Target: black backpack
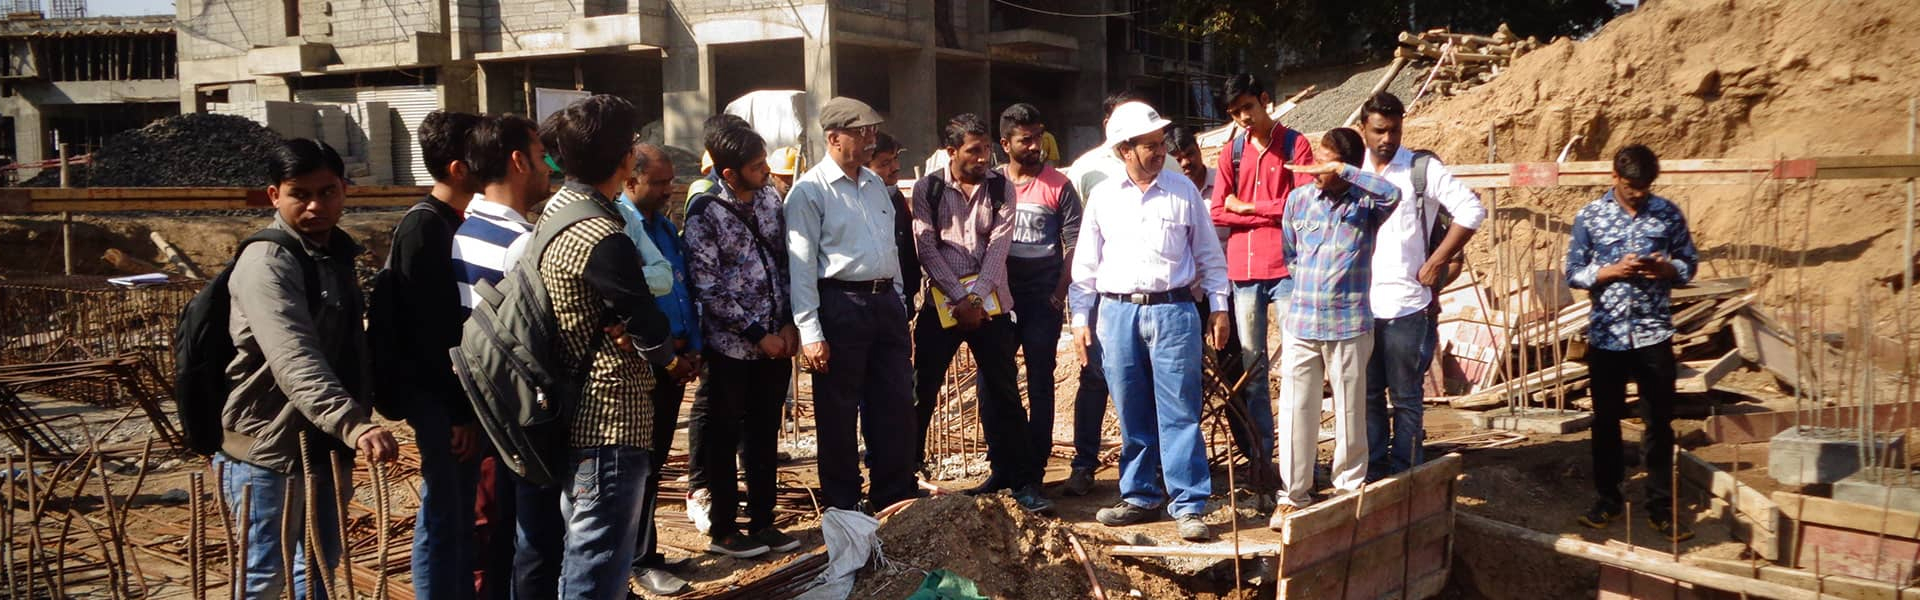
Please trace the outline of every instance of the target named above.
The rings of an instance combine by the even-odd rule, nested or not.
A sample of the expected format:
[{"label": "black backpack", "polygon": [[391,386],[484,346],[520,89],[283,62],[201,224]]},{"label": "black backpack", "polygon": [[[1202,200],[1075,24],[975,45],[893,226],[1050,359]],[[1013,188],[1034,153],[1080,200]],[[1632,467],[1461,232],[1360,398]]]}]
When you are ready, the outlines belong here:
[{"label": "black backpack", "polygon": [[[617,218],[592,199],[580,197],[537,224],[533,241],[497,287],[484,281],[473,286],[477,301],[463,328],[461,344],[449,350],[455,371],[480,423],[506,466],[534,486],[548,486],[564,481],[568,431],[565,416],[584,388],[584,369],[571,369],[558,356],[560,332],[546,284],[540,274],[539,263],[548,246],[568,227],[593,217]],[[606,336],[596,336],[595,348],[587,357],[594,355]]]},{"label": "black backpack", "polygon": [[[1432,163],[1438,159],[1435,153],[1425,150],[1413,150],[1411,174],[1414,196],[1418,212],[1417,217],[1423,230],[1427,227],[1426,211],[1427,207],[1427,174]],[[1434,205],[1438,212],[1433,228],[1425,231],[1427,256],[1431,256],[1445,238],[1453,222],[1451,213],[1436,202]],[[1433,288],[1436,306],[1439,293],[1464,272],[1464,248],[1450,257],[1448,270]]]},{"label": "black backpack", "polygon": [[268,227],[241,241],[227,267],[192,298],[183,311],[174,338],[174,399],[187,449],[199,455],[208,456],[220,450],[224,437],[221,416],[231,388],[225,371],[237,354],[229,328],[231,309],[229,281],[233,266],[246,247],[256,242],[276,243],[297,257],[305,278],[309,307],[316,315],[321,303],[321,287],[317,266],[295,234]]},{"label": "black backpack", "polygon": [[[412,361],[394,359],[400,352],[401,345],[398,336],[409,330],[406,323],[400,323],[397,275],[393,268],[393,253],[390,247],[381,268],[371,281],[367,306],[367,347],[375,375],[374,379],[372,405],[381,416],[390,420],[399,421],[408,418],[407,392],[395,386],[413,378],[411,374],[396,370],[408,368]],[[411,206],[395,226],[396,234],[401,223],[415,212],[425,212],[438,216],[436,208],[425,199]]]}]

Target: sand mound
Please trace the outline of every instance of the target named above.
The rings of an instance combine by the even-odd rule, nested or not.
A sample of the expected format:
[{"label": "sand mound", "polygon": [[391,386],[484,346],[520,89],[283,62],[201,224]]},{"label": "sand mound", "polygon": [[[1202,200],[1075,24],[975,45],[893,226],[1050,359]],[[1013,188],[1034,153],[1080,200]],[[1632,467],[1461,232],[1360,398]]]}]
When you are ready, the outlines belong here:
[{"label": "sand mound", "polygon": [[[1489,127],[1494,132],[1500,162],[1552,160],[1567,146],[1570,160],[1605,160],[1624,145],[1644,142],[1665,158],[1762,158],[1905,153],[1908,97],[1920,72],[1920,15],[1908,0],[1665,0],[1617,18],[1586,42],[1564,40],[1517,60],[1507,73],[1462,95],[1417,106],[1408,123],[1407,146],[1433,149],[1452,163],[1485,163]],[[1705,259],[1719,262],[1702,274],[1709,277],[1795,266],[1801,248],[1808,249],[1806,290],[1831,290],[1834,304],[1855,294],[1861,284],[1899,272],[1906,200],[1903,182],[1875,181],[1764,186],[1664,186],[1657,190],[1686,208]],[[1564,188],[1558,190],[1503,192],[1499,196],[1504,215],[1539,220],[1522,226],[1561,232],[1579,206],[1604,190]],[[1734,263],[1768,248],[1784,250],[1781,257],[1745,267]],[[1536,246],[1545,251],[1560,242],[1542,238]]]}]

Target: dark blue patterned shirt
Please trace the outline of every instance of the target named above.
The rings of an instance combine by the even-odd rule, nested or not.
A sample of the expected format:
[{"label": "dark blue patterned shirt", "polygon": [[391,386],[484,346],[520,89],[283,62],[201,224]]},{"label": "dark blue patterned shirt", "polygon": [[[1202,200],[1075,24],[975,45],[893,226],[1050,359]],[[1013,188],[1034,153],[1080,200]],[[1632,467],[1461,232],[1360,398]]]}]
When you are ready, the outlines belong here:
[{"label": "dark blue patterned shirt", "polygon": [[[1684,216],[1676,205],[1660,196],[1651,196],[1636,216],[1621,207],[1611,191],[1582,208],[1575,218],[1566,259],[1567,282],[1570,287],[1588,290],[1593,305],[1588,336],[1591,347],[1604,350],[1619,351],[1648,347],[1666,340],[1673,335],[1670,299],[1672,287],[1690,282],[1699,260]],[[1678,272],[1673,280],[1635,278],[1602,284],[1596,282],[1599,270],[1622,259],[1627,254],[1646,256],[1656,253],[1666,256]]]}]

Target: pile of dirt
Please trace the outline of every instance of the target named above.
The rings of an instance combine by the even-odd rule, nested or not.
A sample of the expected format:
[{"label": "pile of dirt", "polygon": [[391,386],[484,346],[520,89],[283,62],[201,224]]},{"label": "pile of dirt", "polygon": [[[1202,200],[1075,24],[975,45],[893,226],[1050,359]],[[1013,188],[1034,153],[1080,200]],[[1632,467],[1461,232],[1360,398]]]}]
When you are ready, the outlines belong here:
[{"label": "pile of dirt", "polygon": [[[1452,163],[1485,163],[1491,129],[1499,162],[1552,161],[1565,149],[1569,160],[1606,160],[1628,144],[1646,144],[1665,159],[1801,157],[1906,153],[1908,83],[1920,77],[1920,17],[1905,0],[1664,0],[1616,19],[1587,41],[1562,40],[1519,59],[1498,79],[1461,95],[1416,107],[1407,127],[1406,146],[1433,149]],[[1702,274],[1711,277],[1742,269],[1731,261],[1752,260],[1753,251],[1777,250],[1774,257],[1744,267],[1762,273],[1795,266],[1803,249],[1807,252],[1804,287],[1809,303],[1842,306],[1866,283],[1896,273],[1913,257],[1901,257],[1906,198],[1901,181],[1791,183],[1785,186],[1656,186],[1656,192],[1678,202],[1688,215],[1704,259],[1718,262]],[[1498,196],[1503,215],[1524,218],[1517,233],[1536,228],[1560,237],[1536,244],[1541,249],[1564,248],[1564,231],[1579,206],[1599,196],[1603,188],[1560,188],[1552,190],[1503,191]],[[1883,288],[1868,292],[1879,306],[1893,293]],[[1834,290],[1834,295],[1815,296],[1814,290]]]},{"label": "pile of dirt", "polygon": [[[259,123],[240,116],[197,113],[189,113],[155,121],[142,128],[130,130],[107,138],[92,154],[90,166],[69,169],[73,187],[191,187],[260,186],[268,178],[262,159],[281,142],[279,136]],[[52,187],[58,185],[58,169],[49,169],[21,184],[30,187]]]},{"label": "pile of dirt", "polygon": [[[981,593],[994,598],[1089,598],[1092,587],[1068,537],[1073,528],[1060,521],[1027,514],[1005,495],[983,496],[945,495],[921,500],[890,517],[879,530],[885,556],[899,568],[862,573],[850,598],[904,598],[920,585],[926,572],[945,568],[976,583]],[[1077,534],[1108,597],[1126,597],[1132,589],[1148,597],[1190,597],[1195,592],[1167,577],[1130,566],[1099,553],[1106,541],[1082,532]]]}]

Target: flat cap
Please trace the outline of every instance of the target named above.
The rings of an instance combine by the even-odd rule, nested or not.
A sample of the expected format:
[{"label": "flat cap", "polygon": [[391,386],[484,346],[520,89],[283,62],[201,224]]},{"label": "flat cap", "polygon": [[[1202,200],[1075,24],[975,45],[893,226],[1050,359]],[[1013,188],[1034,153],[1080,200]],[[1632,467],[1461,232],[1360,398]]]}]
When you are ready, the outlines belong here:
[{"label": "flat cap", "polygon": [[882,124],[885,120],[867,104],[859,100],[847,97],[834,97],[823,106],[819,116],[820,124],[823,130],[849,129]]}]

